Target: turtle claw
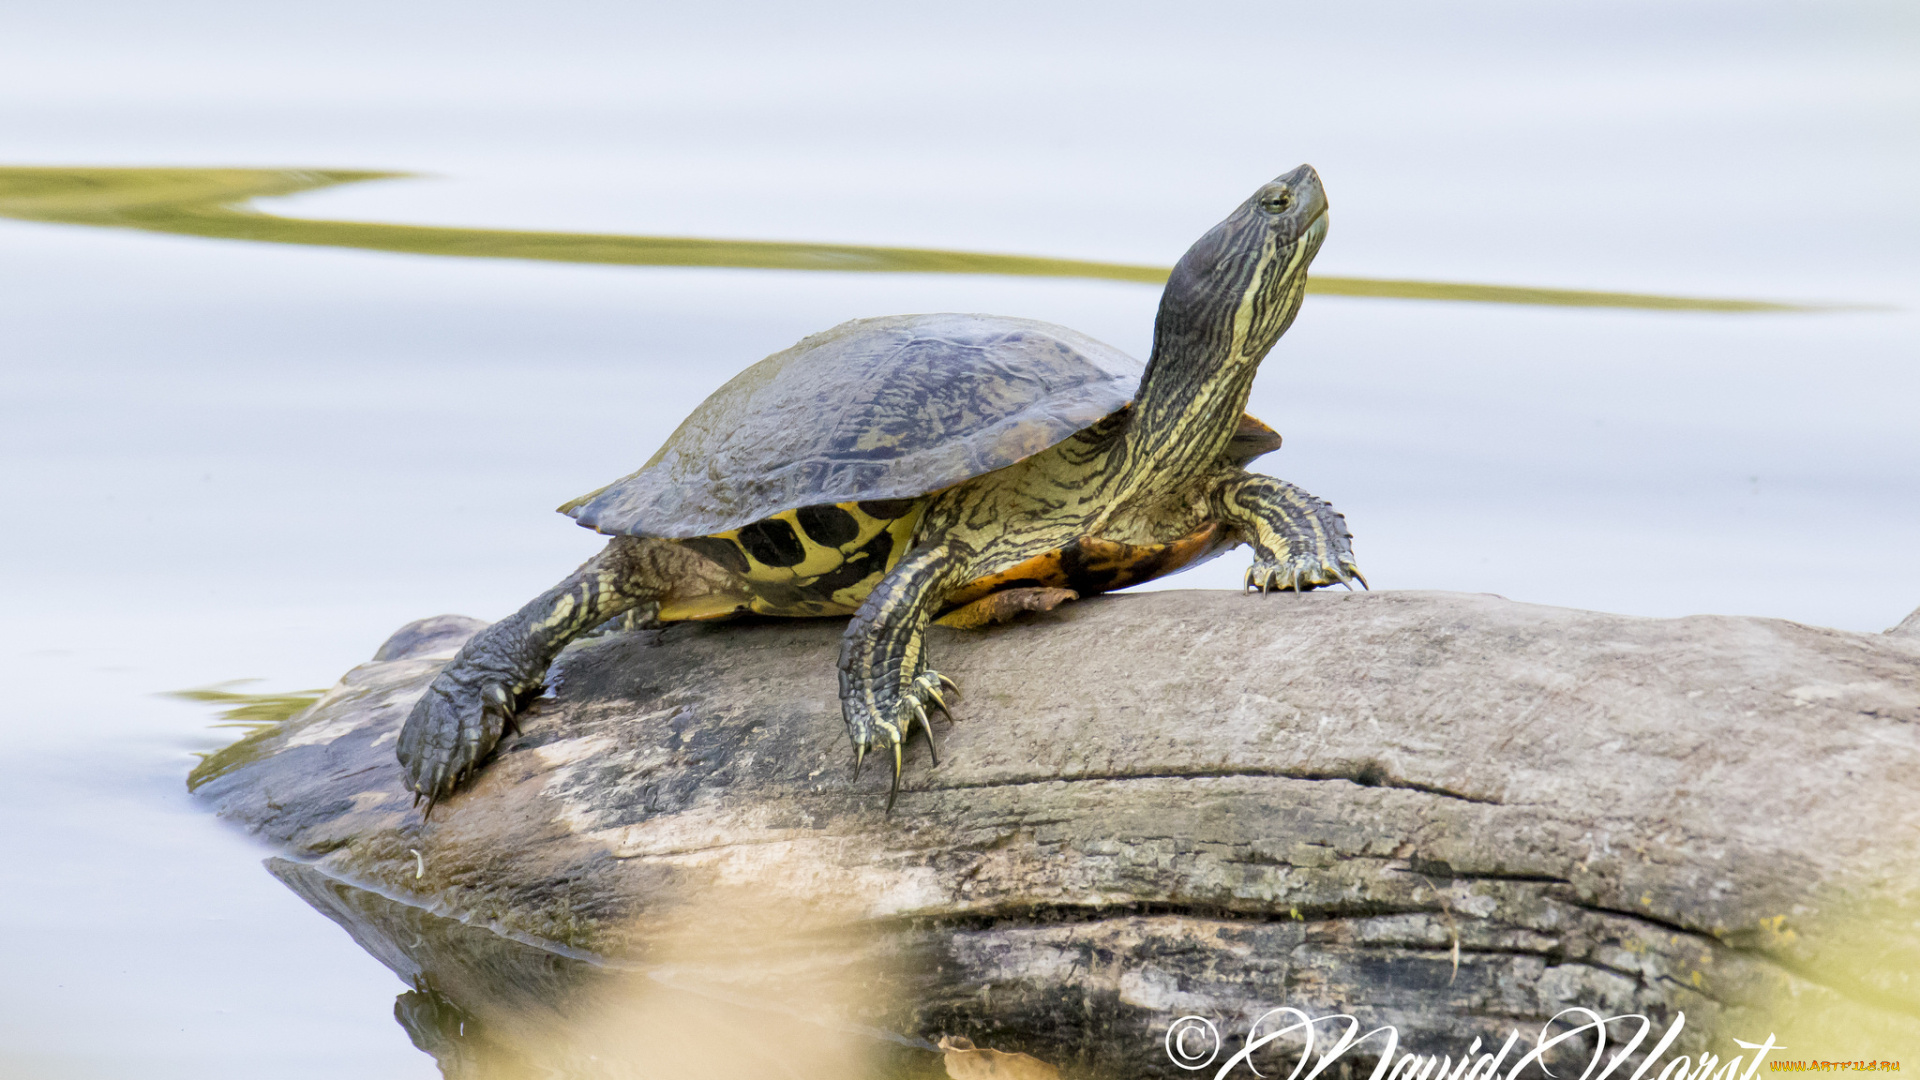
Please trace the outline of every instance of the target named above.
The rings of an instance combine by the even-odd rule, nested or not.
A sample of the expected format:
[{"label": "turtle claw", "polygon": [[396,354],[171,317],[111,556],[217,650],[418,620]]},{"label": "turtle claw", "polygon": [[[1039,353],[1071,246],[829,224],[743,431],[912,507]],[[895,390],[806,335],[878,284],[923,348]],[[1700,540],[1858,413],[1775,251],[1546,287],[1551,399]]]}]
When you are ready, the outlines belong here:
[{"label": "turtle claw", "polygon": [[890,814],[897,798],[904,767],[904,745],[917,729],[926,733],[932,763],[936,768],[939,764],[929,709],[938,709],[951,720],[952,716],[943,689],[949,693],[958,692],[951,679],[932,671],[927,671],[914,678],[890,703],[881,707],[879,716],[863,708],[865,723],[856,722],[849,726],[855,752],[854,780],[858,779],[864,755],[877,747],[889,748],[894,761],[886,811]]},{"label": "turtle claw", "polygon": [[1269,568],[1263,569],[1258,563],[1247,571],[1245,591],[1258,593],[1263,596],[1269,593],[1288,590],[1299,591],[1298,573],[1290,569]]},{"label": "turtle claw", "polygon": [[[919,703],[909,698],[909,704],[922,729],[927,735],[931,760],[934,767],[938,767],[939,763],[929,716],[927,710]],[[907,732],[911,733],[910,726]]]},{"label": "turtle claw", "polygon": [[897,796],[903,767],[901,742],[896,740],[893,744],[893,751],[894,767],[885,814],[891,815]]},{"label": "turtle claw", "polygon": [[511,690],[495,674],[455,663],[441,673],[411,711],[398,737],[397,754],[404,770],[404,783],[416,796],[425,798],[426,815],[478,766],[512,724],[514,696]]},{"label": "turtle claw", "polygon": [[500,719],[503,731],[517,735],[521,733],[514,714],[512,698],[504,686],[498,683],[489,683],[481,693],[486,708],[497,714]]},{"label": "turtle claw", "polygon": [[[958,687],[952,680],[937,672],[928,671],[916,677],[909,690],[908,697],[917,707],[930,706],[939,710],[951,722],[954,718],[942,691],[942,689],[958,694]],[[930,725],[926,727],[930,740],[932,735]],[[924,710],[921,717],[925,721]]]},{"label": "turtle claw", "polygon": [[1355,565],[1343,558],[1336,562],[1325,558],[1291,557],[1276,559],[1261,557],[1247,570],[1242,591],[1264,594],[1282,591],[1306,592],[1319,587],[1340,584],[1352,589],[1351,580],[1358,580],[1365,589],[1367,583]]},{"label": "turtle claw", "polygon": [[954,718],[945,698],[936,691],[930,691],[927,696],[928,704],[933,708],[937,709],[951,722]]}]

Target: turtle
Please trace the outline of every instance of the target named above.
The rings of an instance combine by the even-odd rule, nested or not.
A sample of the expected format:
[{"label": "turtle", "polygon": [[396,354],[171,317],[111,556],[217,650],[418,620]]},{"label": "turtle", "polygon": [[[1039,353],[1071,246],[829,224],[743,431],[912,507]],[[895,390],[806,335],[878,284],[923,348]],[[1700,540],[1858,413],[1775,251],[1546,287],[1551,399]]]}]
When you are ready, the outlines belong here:
[{"label": "turtle", "polygon": [[1305,164],[1264,184],[1189,248],[1171,272],[1159,305],[1147,364],[1073,330],[1029,319],[967,314],[925,314],[851,320],[748,367],[699,405],[641,469],[559,509],[612,540],[572,575],[466,642],[413,707],[396,742],[408,787],[431,809],[481,765],[566,644],[601,627],[758,615],[849,618],[838,657],[839,692],[856,776],[868,752],[892,755],[889,813],[900,786],[903,746],[916,729],[934,737],[929,717],[959,688],[930,665],[925,650],[929,623],[975,626],[1173,573],[1245,542],[1254,552],[1243,585],[1259,593],[1361,583],[1343,514],[1294,485],[1244,468],[1282,440],[1244,410],[1258,366],[1299,312],[1309,267],[1327,231],[1327,202],[1317,172]]}]

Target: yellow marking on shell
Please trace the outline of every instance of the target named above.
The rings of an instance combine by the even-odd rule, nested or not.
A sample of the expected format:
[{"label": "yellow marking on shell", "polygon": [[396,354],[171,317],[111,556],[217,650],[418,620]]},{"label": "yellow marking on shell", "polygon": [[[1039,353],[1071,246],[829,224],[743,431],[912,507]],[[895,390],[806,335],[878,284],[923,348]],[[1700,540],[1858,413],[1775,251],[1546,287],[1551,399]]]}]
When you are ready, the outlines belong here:
[{"label": "yellow marking on shell", "polygon": [[801,618],[852,615],[857,609],[857,605],[848,606],[837,603],[814,601],[786,602],[756,596],[748,606],[754,613],[766,615]]},{"label": "yellow marking on shell", "polygon": [[918,523],[922,505],[917,502],[905,517],[897,519],[881,519],[868,514],[855,502],[835,504],[855,520],[860,528],[854,539],[837,547],[822,545],[812,539],[799,524],[796,509],[773,515],[768,519],[782,522],[790,528],[805,553],[801,563],[785,567],[768,565],[755,558],[741,541],[738,529],[716,534],[715,538],[729,542],[738,550],[749,567],[743,576],[750,582],[788,585],[804,583],[838,568],[883,530],[890,530],[895,534],[894,558],[903,550],[902,535],[910,537],[912,528]]},{"label": "yellow marking on shell", "polygon": [[831,603],[842,607],[850,614],[855,611],[889,570],[895,565],[910,546],[925,504],[918,503],[904,516],[885,524],[885,528],[892,538],[891,550],[884,566],[877,567],[869,575],[853,585],[834,591],[828,599]]},{"label": "yellow marking on shell", "polygon": [[661,622],[693,621],[704,621],[725,618],[749,610],[749,603],[737,596],[721,593],[711,593],[693,597],[663,601],[656,616]]},{"label": "yellow marking on shell", "polygon": [[992,449],[992,455],[1011,462],[1027,458],[1046,450],[1057,442],[1048,429],[1038,424],[1019,424],[1001,433]]},{"label": "yellow marking on shell", "polygon": [[789,567],[777,568],[761,566],[749,560],[754,569],[750,571],[750,577],[757,571],[761,573],[785,575],[780,580],[794,580],[815,577],[828,572],[844,562],[847,554],[838,548],[820,545],[809,537],[799,523],[796,510],[773,515],[773,519],[782,522],[792,529],[807,555],[801,562]]},{"label": "yellow marking on shell", "polygon": [[[755,558],[741,541],[739,529],[713,535],[733,545],[749,568],[740,576],[753,596],[743,605],[733,598],[701,597],[663,605],[660,616],[663,621],[691,618],[716,618],[742,610],[775,616],[810,617],[851,615],[909,547],[925,506],[924,500],[912,503],[902,517],[886,519],[865,512],[857,501],[834,504],[854,520],[859,528],[853,539],[836,547],[818,543],[800,526],[797,509],[770,516],[788,526],[805,553],[799,563],[786,567],[771,566]],[[857,582],[826,595],[810,594],[796,601],[793,591],[805,592],[820,578],[840,568],[884,531],[892,537],[888,558]]]},{"label": "yellow marking on shell", "polygon": [[890,433],[878,425],[861,433],[854,444],[854,448],[863,453],[894,449],[906,441],[907,436],[906,432]]}]

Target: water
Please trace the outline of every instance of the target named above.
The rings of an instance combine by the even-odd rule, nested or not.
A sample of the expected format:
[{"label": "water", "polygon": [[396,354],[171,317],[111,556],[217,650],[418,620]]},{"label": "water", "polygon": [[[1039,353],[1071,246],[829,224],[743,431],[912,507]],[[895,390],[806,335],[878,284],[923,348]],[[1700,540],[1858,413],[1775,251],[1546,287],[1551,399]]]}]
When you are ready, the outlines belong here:
[{"label": "water", "polygon": [[[1920,339],[1916,16],[1897,4],[1383,5],[1321,13],[1283,6],[984,6],[946,15],[856,5],[672,10],[609,5],[330,5],[324,9],[79,3],[8,12],[0,49],[0,163],[376,168],[429,174],[270,201],[274,213],[339,220],[908,246],[1164,265],[1259,182],[1304,160],[1321,169],[1334,207],[1322,274],[1889,305],[1814,315],[1551,309],[1314,296],[1261,375],[1251,409],[1287,435],[1270,468],[1340,506],[1375,585],[1493,591],[1518,599],[1662,616],[1717,610],[1878,631],[1920,604]],[[395,979],[259,868],[260,853],[197,810],[182,791],[192,752],[224,742],[204,708],[156,694],[246,676],[283,691],[327,684],[408,618],[445,611],[501,616],[592,552],[598,541],[547,509],[637,466],[686,410],[746,363],[850,316],[972,309],[1058,321],[1144,355],[1157,293],[1150,285],[1072,280],[560,265],[297,248],[0,220],[0,673],[9,689],[0,908],[0,1074],[31,1076],[433,1076],[391,1016]],[[1172,582],[1230,586],[1237,555]]]}]

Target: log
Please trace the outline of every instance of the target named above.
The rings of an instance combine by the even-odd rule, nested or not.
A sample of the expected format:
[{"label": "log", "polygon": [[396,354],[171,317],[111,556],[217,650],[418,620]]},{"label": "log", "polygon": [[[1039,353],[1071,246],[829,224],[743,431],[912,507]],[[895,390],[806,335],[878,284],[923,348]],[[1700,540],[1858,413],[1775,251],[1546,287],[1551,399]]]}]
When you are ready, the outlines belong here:
[{"label": "log", "polygon": [[[1845,1031],[1883,1047],[1920,1047],[1920,613],[1881,636],[1747,617],[1640,618],[1523,604],[1488,595],[1417,592],[1256,596],[1191,591],[1102,596],[982,631],[933,630],[931,657],[963,687],[952,725],[936,722],[939,766],[913,741],[896,810],[885,815],[886,769],[854,779],[835,689],[840,621],[757,621],[611,633],[574,644],[483,773],[424,820],[403,786],[392,744],[413,702],[474,622],[409,627],[305,712],[214,757],[196,774],[203,799],[283,852],[273,871],[415,986],[399,1010],[417,1042],[452,1063],[446,1016],[512,1043],[529,1015],[559,1015],[608,972],[701,968],[725,1001],[800,1001],[823,970],[864,990],[835,997],[839,1029],[868,1035],[895,1072],[936,1074],[942,1036],[1037,1057],[1076,1075],[1181,1076],[1162,1044],[1177,1017],[1202,1016],[1233,1046],[1256,1018],[1281,1005],[1395,1026],[1402,1046],[1456,1054],[1476,1037],[1493,1046],[1574,1006],[1684,1026],[1671,1051],[1738,1053],[1727,1039]],[[735,946],[767,928],[733,934],[738,900],[778,924],[782,964],[686,961],[686,927]]]}]

